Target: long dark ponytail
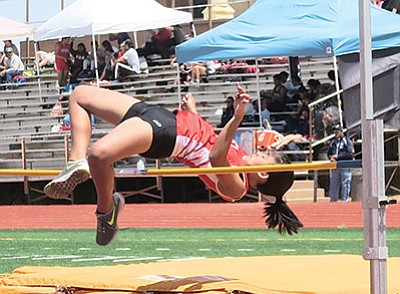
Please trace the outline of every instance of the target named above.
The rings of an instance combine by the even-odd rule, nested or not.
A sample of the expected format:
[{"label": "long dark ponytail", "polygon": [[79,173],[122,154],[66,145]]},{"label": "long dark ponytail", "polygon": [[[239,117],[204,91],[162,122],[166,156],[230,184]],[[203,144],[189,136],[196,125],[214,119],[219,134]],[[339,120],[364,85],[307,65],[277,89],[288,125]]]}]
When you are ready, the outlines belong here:
[{"label": "long dark ponytail", "polygon": [[264,212],[265,222],[268,228],[272,229],[276,228],[282,234],[288,233],[290,236],[294,233],[298,233],[299,228],[303,227],[303,225],[294,213],[283,199],[284,194],[290,189],[294,181],[294,172],[275,172],[269,174],[269,178],[266,182],[258,184],[257,188],[262,194],[275,197],[275,202],[265,201]]}]

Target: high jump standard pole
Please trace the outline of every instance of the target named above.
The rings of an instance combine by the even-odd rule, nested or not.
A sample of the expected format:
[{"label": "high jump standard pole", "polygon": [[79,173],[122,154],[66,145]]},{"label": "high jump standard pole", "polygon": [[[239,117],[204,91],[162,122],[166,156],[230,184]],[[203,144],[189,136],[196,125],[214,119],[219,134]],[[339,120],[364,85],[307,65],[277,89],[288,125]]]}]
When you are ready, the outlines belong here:
[{"label": "high jump standard pole", "polygon": [[373,99],[372,64],[371,27],[371,7],[372,5],[370,0],[359,0],[359,24],[360,46],[360,90],[361,112],[362,146],[362,171],[364,176],[362,201],[364,216],[364,247],[363,256],[365,260],[370,260],[370,293],[375,294],[387,294],[387,265],[388,249],[386,245],[386,204],[388,203],[385,191],[384,156],[383,129],[383,120],[374,120]]}]

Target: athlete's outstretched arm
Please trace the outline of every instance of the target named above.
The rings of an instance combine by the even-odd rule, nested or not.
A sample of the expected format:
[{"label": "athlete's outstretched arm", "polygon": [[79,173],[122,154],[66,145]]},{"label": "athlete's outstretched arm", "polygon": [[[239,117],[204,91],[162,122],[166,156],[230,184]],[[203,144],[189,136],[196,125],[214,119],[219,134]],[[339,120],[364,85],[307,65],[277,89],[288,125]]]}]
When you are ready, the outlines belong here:
[{"label": "athlete's outstretched arm", "polygon": [[235,96],[234,106],[235,110],[233,117],[232,117],[221,131],[210,154],[210,161],[214,167],[221,166],[229,166],[229,163],[226,158],[232,141],[234,138],[237,130],[242,120],[247,106],[250,100],[250,97],[242,87],[237,83],[237,88],[238,92]]},{"label": "athlete's outstretched arm", "polygon": [[[238,83],[237,88],[238,92],[235,97],[234,108],[235,106],[235,113],[234,115],[221,131],[210,153],[210,162],[213,167],[222,167],[231,166],[227,158],[228,153],[237,130],[243,118],[245,110],[250,100],[250,97]],[[228,195],[233,199],[240,199],[243,195],[246,189],[246,185],[240,177],[238,173],[234,174],[217,175],[219,180],[218,187],[223,194]]]}]

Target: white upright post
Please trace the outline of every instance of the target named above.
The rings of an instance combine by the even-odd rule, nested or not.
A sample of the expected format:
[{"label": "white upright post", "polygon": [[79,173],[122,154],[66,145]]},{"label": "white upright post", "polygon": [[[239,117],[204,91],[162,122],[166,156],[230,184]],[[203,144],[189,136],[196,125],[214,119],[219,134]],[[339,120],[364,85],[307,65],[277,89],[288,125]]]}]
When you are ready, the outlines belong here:
[{"label": "white upright post", "polygon": [[40,71],[39,60],[37,58],[37,54],[38,50],[37,47],[37,43],[38,42],[34,41],[34,53],[35,59],[34,63],[35,65],[38,78],[37,80],[38,82],[38,86],[39,92],[40,102],[43,102],[42,92],[41,85]]},{"label": "white upright post", "polygon": [[383,134],[383,120],[373,120],[373,103],[372,60],[371,29],[370,0],[359,0],[360,32],[360,91],[361,107],[362,141],[362,168],[363,174],[368,176],[364,177],[363,188],[363,197],[362,201],[364,216],[364,249],[363,256],[365,260],[370,260],[370,293],[375,294],[387,294],[387,263],[388,249],[386,246],[386,209],[387,199],[385,192],[384,157]]},{"label": "white upright post", "polygon": [[259,67],[258,58],[255,59],[256,69],[256,87],[258,103],[259,124],[260,129],[264,128],[263,127],[262,114],[262,100],[260,96],[260,82],[259,71]]},{"label": "white upright post", "polygon": [[95,44],[95,36],[92,28],[92,44],[94,59],[95,71],[96,79],[96,83],[97,87],[100,87],[99,75],[97,63],[97,54],[96,49],[97,51]]}]

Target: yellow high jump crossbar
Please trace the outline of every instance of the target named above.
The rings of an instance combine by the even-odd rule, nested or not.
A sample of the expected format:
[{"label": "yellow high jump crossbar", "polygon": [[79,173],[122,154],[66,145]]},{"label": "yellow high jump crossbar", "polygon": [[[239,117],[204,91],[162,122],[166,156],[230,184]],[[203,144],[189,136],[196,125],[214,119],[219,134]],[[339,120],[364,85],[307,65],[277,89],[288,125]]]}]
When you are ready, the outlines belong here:
[{"label": "yellow high jump crossbar", "polygon": [[[266,165],[256,166],[248,166],[226,167],[200,168],[165,168],[141,170],[135,170],[131,173],[133,177],[142,175],[149,176],[183,175],[219,174],[226,174],[242,172],[250,173],[261,172],[284,172],[291,171],[314,170],[331,170],[337,168],[337,162],[331,162],[326,161],[322,162],[305,163],[283,164]],[[40,170],[18,169],[0,169],[0,176],[57,176],[62,170]],[[123,173],[126,177],[130,175],[129,173]]]}]

